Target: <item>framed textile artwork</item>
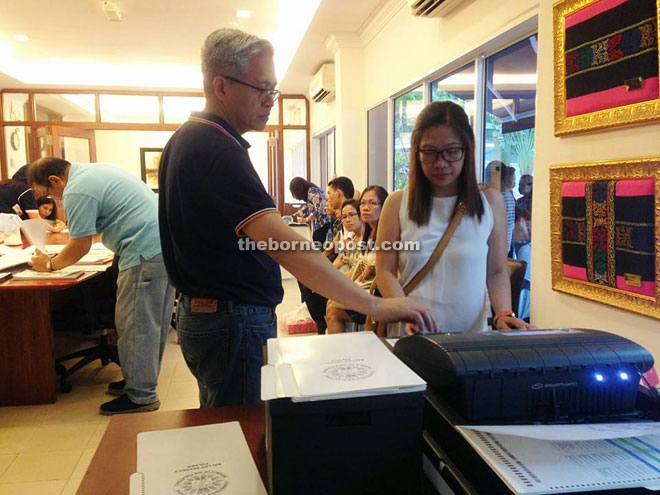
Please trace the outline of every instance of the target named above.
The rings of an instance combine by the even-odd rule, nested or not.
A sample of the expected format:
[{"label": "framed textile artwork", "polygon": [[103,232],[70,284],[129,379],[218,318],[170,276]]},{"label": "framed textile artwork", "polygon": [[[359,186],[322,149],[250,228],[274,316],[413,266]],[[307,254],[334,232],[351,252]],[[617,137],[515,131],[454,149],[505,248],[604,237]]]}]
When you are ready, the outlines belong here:
[{"label": "framed textile artwork", "polygon": [[158,180],[159,166],[163,149],[164,148],[140,148],[141,174],[142,181],[146,183],[155,193],[158,193]]},{"label": "framed textile artwork", "polygon": [[659,67],[658,46],[658,19],[660,11],[660,0],[563,0],[553,5],[555,121],[555,135],[562,135],[645,122],[660,119],[660,92],[658,82]]},{"label": "framed textile artwork", "polygon": [[552,166],[550,170],[551,204],[551,241],[553,289],[575,295],[660,319],[660,158],[651,159],[560,165]]}]

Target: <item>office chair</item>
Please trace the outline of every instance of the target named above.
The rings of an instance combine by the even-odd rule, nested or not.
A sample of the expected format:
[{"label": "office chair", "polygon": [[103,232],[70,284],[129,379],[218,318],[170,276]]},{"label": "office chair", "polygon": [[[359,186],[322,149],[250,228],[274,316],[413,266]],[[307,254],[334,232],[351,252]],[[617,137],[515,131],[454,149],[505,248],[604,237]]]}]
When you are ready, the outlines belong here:
[{"label": "office chair", "polygon": [[[112,266],[104,273],[80,285],[79,292],[86,321],[86,326],[89,333],[98,329],[102,330],[98,345],[71,353],[56,359],[56,371],[59,378],[61,393],[69,393],[72,389],[68,379],[71,375],[88,364],[100,359],[103,367],[112,361],[119,365],[119,358],[116,344],[110,342],[110,333],[114,326],[114,314],[116,299],[118,268],[119,257],[115,256]],[[68,369],[60,363],[77,358],[82,358]]]}]

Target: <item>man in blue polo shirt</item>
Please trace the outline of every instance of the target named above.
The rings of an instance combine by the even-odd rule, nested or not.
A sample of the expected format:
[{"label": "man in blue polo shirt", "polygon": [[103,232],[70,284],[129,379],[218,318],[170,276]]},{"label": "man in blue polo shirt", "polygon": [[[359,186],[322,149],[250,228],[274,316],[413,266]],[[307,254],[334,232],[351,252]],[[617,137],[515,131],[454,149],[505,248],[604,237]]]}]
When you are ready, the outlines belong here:
[{"label": "man in blue polo shirt", "polygon": [[[247,151],[249,144],[240,136],[249,130],[263,130],[278,94],[273,59],[273,48],[270,42],[236,29],[219,29],[208,36],[202,49],[202,67],[206,104],[203,112],[196,112],[173,134],[164,151],[159,174],[159,223],[164,260],[173,284],[181,293],[177,313],[180,342],[186,362],[198,381],[201,407],[259,402],[262,348],[268,338],[277,336],[275,306],[281,302],[283,293],[278,262],[310,289],[382,321],[409,320],[435,331],[436,325],[426,308],[405,298],[385,300],[371,296],[334,268],[321,253],[310,250],[285,250],[284,245],[306,241],[285,224],[255,171]],[[266,251],[245,249],[245,236],[269,246]]]},{"label": "man in blue polo shirt", "polygon": [[73,164],[58,158],[42,158],[31,164],[28,172],[29,180],[38,197],[48,195],[63,201],[69,224],[70,240],[61,253],[51,258],[41,252],[30,261],[34,269],[40,271],[58,270],[75,263],[90,250],[93,234],[101,234],[103,244],[119,256],[119,269],[115,323],[119,335],[118,350],[124,380],[110,384],[108,392],[119,397],[100,406],[101,413],[106,415],[157,410],[160,405],[156,391],[157,380],[166,343],[174,298],[174,289],[169,283],[162,257],[158,230],[157,197],[143,182],[112,164]]}]

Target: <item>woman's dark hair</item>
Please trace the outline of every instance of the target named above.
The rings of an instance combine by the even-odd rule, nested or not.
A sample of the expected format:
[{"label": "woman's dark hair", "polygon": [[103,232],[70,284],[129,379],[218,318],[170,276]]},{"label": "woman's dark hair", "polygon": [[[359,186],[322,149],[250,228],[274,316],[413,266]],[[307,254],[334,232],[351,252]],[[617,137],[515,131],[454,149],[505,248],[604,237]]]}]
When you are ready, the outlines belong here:
[{"label": "woman's dark hair", "polygon": [[457,104],[447,101],[429,103],[420,113],[416,121],[411,140],[408,213],[409,218],[418,225],[427,225],[429,221],[432,207],[433,195],[431,184],[424,174],[418,154],[418,150],[422,136],[426,130],[439,125],[445,125],[449,126],[458,139],[462,142],[464,147],[463,166],[458,178],[458,200],[455,209],[461,201],[465,206],[467,215],[475,217],[480,221],[483,214],[484,208],[476,178],[475,165],[475,152],[474,135],[465,111]]},{"label": "woman's dark hair", "polygon": [[[369,186],[363,190],[360,196],[359,202],[360,204],[365,193],[372,191],[376,194],[380,203],[381,209],[389,193],[382,187],[377,185]],[[372,230],[370,225],[365,222],[365,232],[363,237],[363,241],[367,242],[372,235]],[[377,229],[378,225],[377,224],[373,231],[373,238],[375,238],[377,234]]]},{"label": "woman's dark hair", "polygon": [[52,204],[52,210],[51,214],[44,219],[51,220],[57,220],[57,207],[55,201],[51,198],[47,196],[43,196],[38,198],[36,203],[38,208],[44,204]]},{"label": "woman's dark hair", "polygon": [[314,184],[300,177],[296,177],[291,180],[290,185],[290,191],[293,197],[298,200],[303,201],[307,201],[308,196],[308,192],[311,187],[319,187]]}]

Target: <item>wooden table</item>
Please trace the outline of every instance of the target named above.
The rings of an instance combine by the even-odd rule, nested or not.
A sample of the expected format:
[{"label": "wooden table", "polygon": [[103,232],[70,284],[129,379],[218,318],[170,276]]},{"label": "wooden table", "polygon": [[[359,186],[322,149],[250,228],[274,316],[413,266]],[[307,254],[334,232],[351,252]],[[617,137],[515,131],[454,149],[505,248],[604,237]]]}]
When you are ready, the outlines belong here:
[{"label": "wooden table", "polygon": [[[55,368],[54,347],[50,300],[52,292],[68,289],[98,275],[100,272],[88,272],[76,279],[19,281],[7,280],[0,283],[0,406],[53,403],[56,399],[57,383]],[[51,234],[48,239],[48,244],[67,244],[68,234]],[[26,267],[21,265],[20,270]]]},{"label": "wooden table", "polygon": [[129,495],[129,476],[136,471],[137,453],[137,434],[141,432],[236,421],[240,422],[252,455],[265,486],[267,486],[267,475],[264,433],[265,412],[262,404],[248,406],[232,406],[216,408],[127,414],[113,416],[78,490],[77,495]]}]

